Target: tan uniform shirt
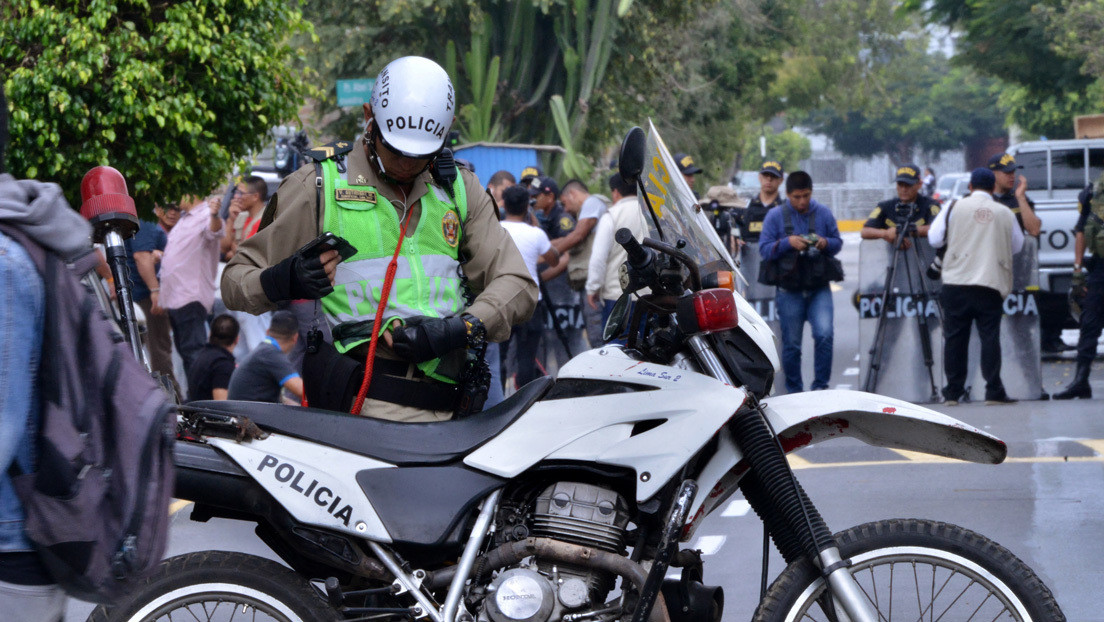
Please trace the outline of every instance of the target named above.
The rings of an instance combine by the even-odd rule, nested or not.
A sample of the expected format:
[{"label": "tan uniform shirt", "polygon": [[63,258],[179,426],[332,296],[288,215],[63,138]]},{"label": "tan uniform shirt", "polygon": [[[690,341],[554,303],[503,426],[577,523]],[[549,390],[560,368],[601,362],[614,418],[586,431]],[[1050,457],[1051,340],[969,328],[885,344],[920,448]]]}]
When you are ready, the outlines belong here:
[{"label": "tan uniform shirt", "polygon": [[[537,301],[537,286],[531,279],[519,251],[498,221],[492,200],[473,173],[461,168],[466,191],[467,217],[462,224],[461,256],[469,259],[462,267],[476,296],[474,303],[466,311],[484,323],[490,341],[501,342],[510,337],[511,327],[530,319]],[[256,234],[243,242],[223,273],[221,287],[224,302],[228,308],[257,314],[277,308],[264,293],[259,279],[262,271],[290,256],[321,233],[326,202],[321,205],[321,218],[316,207],[316,177],[314,165],[308,164],[284,179],[269,204],[262,223],[272,221]],[[415,233],[420,216],[420,199],[427,191],[432,178],[428,170],[416,177],[410,197],[405,197],[401,190],[383,181],[369,163],[363,141],[359,138],[346,158],[347,178],[350,184],[374,186],[378,193],[393,203],[401,219],[404,204],[412,205],[413,211],[408,229],[408,238]],[[448,419],[452,414],[444,411],[426,411],[367,399],[361,414],[401,421],[430,421]],[[384,342],[379,341],[377,356],[396,358]],[[349,240],[355,247],[358,240]]]},{"label": "tan uniform shirt", "polygon": [[[462,226],[461,255],[471,259],[462,266],[470,285],[478,294],[472,306],[466,311],[484,323],[491,341],[500,342],[509,338],[511,327],[525,321],[532,315],[537,299],[537,287],[530,278],[521,255],[497,219],[493,202],[473,173],[461,168],[467,196],[467,217]],[[287,177],[269,203],[268,210],[275,210],[274,219],[254,236],[244,241],[225,269],[221,283],[223,300],[228,308],[257,314],[277,308],[264,294],[260,281],[260,272],[288,257],[320,234],[323,221],[316,218],[316,186],[314,164],[309,164]],[[403,203],[413,204],[413,211],[408,229],[408,238],[414,234],[420,215],[420,199],[427,191],[432,178],[428,170],[416,177],[410,197],[404,197],[401,191],[380,179],[374,168],[369,164],[362,139],[358,139],[346,159],[349,184],[373,186],[384,197],[392,202],[401,218]],[[357,240],[348,240],[356,247]]]}]

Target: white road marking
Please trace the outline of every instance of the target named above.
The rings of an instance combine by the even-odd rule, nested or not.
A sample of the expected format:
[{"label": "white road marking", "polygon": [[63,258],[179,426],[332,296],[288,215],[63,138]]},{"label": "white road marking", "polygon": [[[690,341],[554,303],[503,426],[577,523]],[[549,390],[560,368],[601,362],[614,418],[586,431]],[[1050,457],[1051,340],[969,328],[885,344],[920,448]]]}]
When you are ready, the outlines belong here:
[{"label": "white road marking", "polygon": [[860,369],[857,367],[849,367],[844,370],[843,375],[846,376],[855,376],[859,375]]},{"label": "white road marking", "polygon": [[851,390],[853,389],[853,385],[851,384],[837,384],[834,389],[841,390]]},{"label": "white road marking", "polygon": [[746,515],[750,510],[750,504],[745,500],[739,499],[731,502],[728,505],[722,513],[721,517],[737,517]]},{"label": "white road marking", "polygon": [[701,536],[691,548],[701,550],[702,555],[712,555],[718,552],[721,548],[726,540],[726,536]]},{"label": "white road marking", "polygon": [[859,361],[860,359],[860,355],[858,354],[856,354],[853,360],[855,361]]}]

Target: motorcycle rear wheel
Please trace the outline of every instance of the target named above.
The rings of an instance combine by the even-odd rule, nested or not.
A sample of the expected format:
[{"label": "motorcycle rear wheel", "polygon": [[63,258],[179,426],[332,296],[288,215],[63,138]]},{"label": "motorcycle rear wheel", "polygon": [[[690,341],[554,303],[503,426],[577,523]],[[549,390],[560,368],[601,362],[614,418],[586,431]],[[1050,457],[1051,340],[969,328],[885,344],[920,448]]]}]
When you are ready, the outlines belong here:
[{"label": "motorcycle rear wheel", "polygon": [[[940,620],[944,622],[991,621],[1065,621],[1064,616],[1050,591],[1030,568],[1005,548],[978,534],[950,524],[914,519],[894,519],[863,524],[836,535],[843,558],[853,561],[851,571],[858,584],[878,613],[880,622],[894,622],[898,620]],[[755,613],[753,622],[815,622],[835,619],[825,615],[818,601],[824,594],[824,580],[809,561],[801,561],[790,565],[774,582]]]},{"label": "motorcycle rear wheel", "polygon": [[223,622],[229,620],[256,620],[260,622],[335,622],[342,619],[307,581],[288,568],[274,561],[246,554],[220,551],[203,551],[177,556],[164,561],[153,575],[138,583],[134,590],[112,607],[100,606],[93,611],[86,622],[163,622],[182,619],[204,622]]}]

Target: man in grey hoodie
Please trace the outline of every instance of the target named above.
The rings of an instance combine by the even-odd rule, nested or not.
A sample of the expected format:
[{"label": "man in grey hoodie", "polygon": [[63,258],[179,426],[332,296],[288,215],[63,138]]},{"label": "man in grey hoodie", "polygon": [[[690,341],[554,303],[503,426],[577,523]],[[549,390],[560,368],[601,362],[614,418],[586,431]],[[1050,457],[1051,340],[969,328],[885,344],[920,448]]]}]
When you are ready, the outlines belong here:
[{"label": "man in grey hoodie", "polygon": [[91,251],[91,226],[67,205],[59,185],[27,180],[17,180],[4,171],[4,153],[8,140],[6,99],[0,87],[0,517],[0,606],[4,619],[19,622],[62,622],[65,608],[65,595],[54,583],[31,546],[24,531],[24,513],[7,472],[14,461],[27,473],[34,469],[33,442],[37,431],[39,414],[36,372],[40,359],[44,317],[44,286],[30,257],[20,244],[4,233],[3,227],[16,229],[39,244],[70,260]]}]

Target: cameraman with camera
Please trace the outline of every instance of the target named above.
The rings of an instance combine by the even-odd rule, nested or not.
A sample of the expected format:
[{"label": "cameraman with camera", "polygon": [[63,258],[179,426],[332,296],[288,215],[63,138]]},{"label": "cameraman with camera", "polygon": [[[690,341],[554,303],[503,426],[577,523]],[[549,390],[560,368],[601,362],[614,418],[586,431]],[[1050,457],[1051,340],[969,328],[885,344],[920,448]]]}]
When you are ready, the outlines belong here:
[{"label": "cameraman with camera", "polygon": [[804,323],[810,323],[814,342],[814,379],[810,389],[827,389],[831,371],[833,344],[833,304],[829,282],[843,280],[842,267],[834,257],[842,249],[842,242],[834,216],[828,207],[812,199],[812,178],[805,171],[794,171],[786,180],[786,201],[769,212],[764,220],[758,248],[764,264],[760,272],[760,283],[777,285],[776,302],[781,330],[782,362],[787,393],[804,391],[801,370],[801,346]]},{"label": "cameraman with camera", "polygon": [[[893,246],[896,242],[899,234],[906,234],[912,237],[926,237],[931,224],[939,211],[939,204],[927,196],[921,194],[922,183],[918,167],[912,164],[907,164],[896,169],[896,199],[888,199],[877,204],[864,224],[861,233],[862,239],[882,239]],[[905,239],[902,243],[902,248],[907,250],[912,246],[911,240]]]}]

